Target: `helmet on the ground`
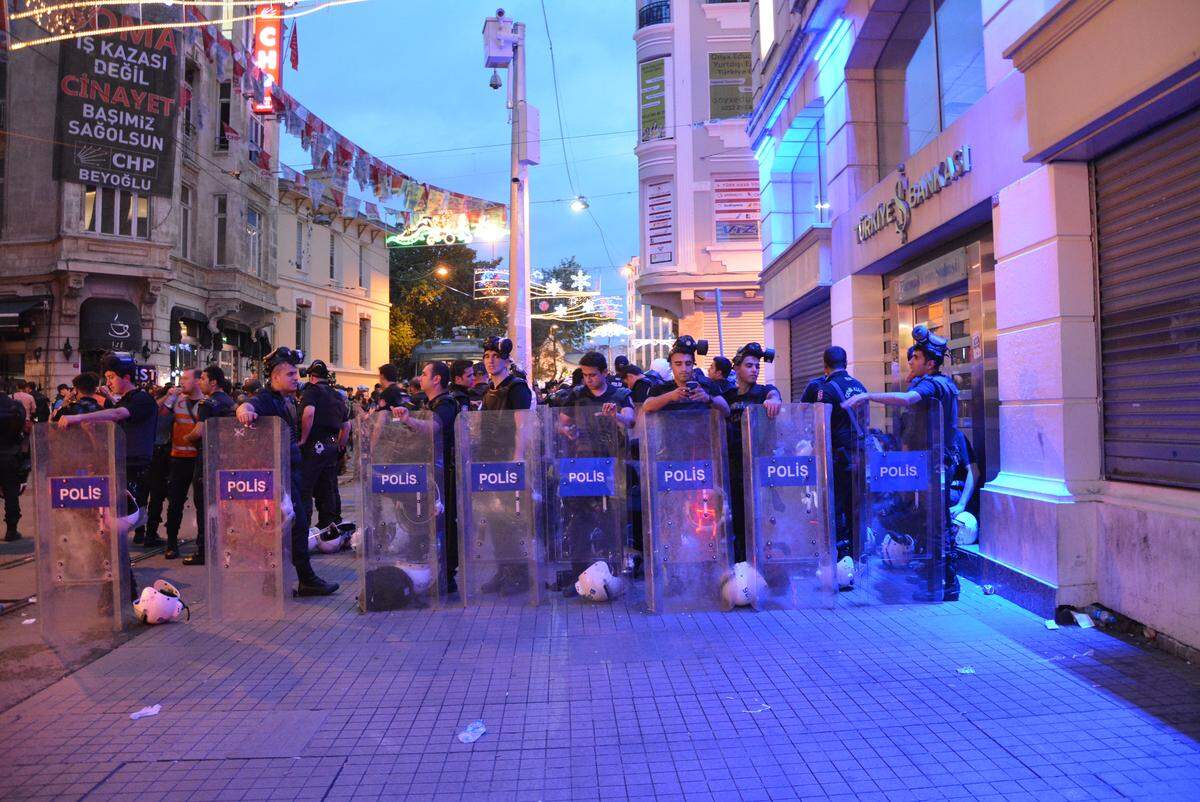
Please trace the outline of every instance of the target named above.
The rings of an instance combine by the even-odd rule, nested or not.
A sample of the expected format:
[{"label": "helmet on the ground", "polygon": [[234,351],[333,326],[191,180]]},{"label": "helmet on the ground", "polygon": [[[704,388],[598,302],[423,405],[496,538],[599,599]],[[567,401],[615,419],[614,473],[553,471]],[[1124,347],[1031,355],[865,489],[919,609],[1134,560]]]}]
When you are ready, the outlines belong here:
[{"label": "helmet on the ground", "polygon": [[309,553],[317,552],[320,539],[321,530],[317,527],[314,526],[309,528],[308,537],[308,549]]},{"label": "helmet on the ground", "polygon": [[335,524],[320,531],[318,538],[317,549],[323,553],[330,554],[340,552],[344,547],[348,539],[348,534],[344,534]]},{"label": "helmet on the ground", "polygon": [[598,560],[580,574],[575,584],[575,590],[582,597],[591,601],[599,602],[606,601],[619,595],[623,588],[623,582],[621,578],[613,575],[607,562]]},{"label": "helmet on the ground", "polygon": [[751,605],[756,602],[766,586],[766,582],[759,572],[746,562],[740,562],[735,564],[731,573],[726,576],[721,588],[722,599],[731,607]]},{"label": "helmet on the ground", "polygon": [[188,608],[181,600],[177,589],[169,583],[160,579],[155,582],[153,586],[144,588],[139,599],[134,604],[135,616],[144,623],[154,625],[177,621]]},{"label": "helmet on the ground", "polygon": [[963,546],[975,544],[978,539],[978,522],[975,516],[968,511],[964,510],[954,515],[950,522],[955,534],[956,545]]},{"label": "helmet on the ground", "polygon": [[848,555],[838,560],[836,567],[836,576],[839,587],[851,587],[854,585],[855,573],[855,564],[854,559]]},{"label": "helmet on the ground", "polygon": [[882,559],[885,565],[894,568],[906,567],[912,559],[914,551],[914,541],[912,537],[906,534],[898,533],[888,533],[884,536],[881,548]]},{"label": "helmet on the ground", "polygon": [[396,566],[405,574],[411,583],[412,591],[418,596],[426,594],[436,580],[436,574],[433,566],[423,563],[400,563]]}]

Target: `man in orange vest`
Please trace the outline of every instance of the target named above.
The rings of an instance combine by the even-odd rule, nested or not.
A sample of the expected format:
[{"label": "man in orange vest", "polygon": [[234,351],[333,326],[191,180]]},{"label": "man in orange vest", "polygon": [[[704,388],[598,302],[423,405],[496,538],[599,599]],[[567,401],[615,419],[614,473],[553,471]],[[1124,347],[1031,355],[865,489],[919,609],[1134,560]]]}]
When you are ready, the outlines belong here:
[{"label": "man in orange vest", "polygon": [[200,369],[185,369],[180,376],[179,392],[170,394],[163,404],[166,414],[173,417],[171,437],[170,463],[167,487],[167,499],[168,507],[166,521],[167,545],[163,555],[167,559],[177,559],[179,550],[178,535],[183,515],[183,506],[191,489],[200,532],[202,526],[201,519],[204,513],[204,503],[199,484],[193,481],[200,444],[188,437],[199,422],[199,407],[204,398],[199,385]]}]

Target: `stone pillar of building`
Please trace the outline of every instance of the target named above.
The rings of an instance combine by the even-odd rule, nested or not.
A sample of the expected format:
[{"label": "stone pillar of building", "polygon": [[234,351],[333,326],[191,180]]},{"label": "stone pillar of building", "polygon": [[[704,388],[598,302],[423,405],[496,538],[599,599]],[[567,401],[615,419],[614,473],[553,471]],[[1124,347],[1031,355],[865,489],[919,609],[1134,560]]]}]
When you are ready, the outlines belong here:
[{"label": "stone pillar of building", "polygon": [[994,216],[1001,473],[982,490],[981,509],[985,532],[979,544],[982,554],[1052,587],[1056,604],[1086,604],[1095,600],[1098,511],[1094,489],[1101,471],[1098,371],[1088,170],[1085,164],[1063,163],[1044,166],[1001,191]]},{"label": "stone pillar of building", "polygon": [[884,376],[882,367],[885,359],[883,344],[882,280],[880,276],[859,274],[845,277],[833,283],[830,294],[831,322],[831,343],[845,349],[848,357],[847,370],[873,391],[884,391]]}]

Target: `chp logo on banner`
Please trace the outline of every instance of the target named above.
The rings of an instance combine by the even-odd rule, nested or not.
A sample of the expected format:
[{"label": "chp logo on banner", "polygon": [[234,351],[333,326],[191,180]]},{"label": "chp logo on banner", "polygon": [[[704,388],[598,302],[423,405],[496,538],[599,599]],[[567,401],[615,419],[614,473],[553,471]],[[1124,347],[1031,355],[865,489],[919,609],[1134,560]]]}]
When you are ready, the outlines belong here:
[{"label": "chp logo on banner", "polygon": [[282,30],[282,3],[263,3],[256,8],[254,26],[254,47],[253,51],[254,63],[265,74],[264,99],[262,104],[253,104],[254,111],[261,114],[273,112],[272,87],[281,84],[282,79],[281,58]]},{"label": "chp logo on banner", "polygon": [[[123,190],[146,196],[173,197],[175,131],[178,112],[178,65],[177,32],[169,28],[141,30],[120,30],[141,21],[99,5],[95,10],[97,36],[83,36],[61,42],[56,140],[55,178],[63,181]],[[146,10],[146,21],[152,21],[152,10]],[[112,34],[103,33],[110,28],[120,31]]]}]

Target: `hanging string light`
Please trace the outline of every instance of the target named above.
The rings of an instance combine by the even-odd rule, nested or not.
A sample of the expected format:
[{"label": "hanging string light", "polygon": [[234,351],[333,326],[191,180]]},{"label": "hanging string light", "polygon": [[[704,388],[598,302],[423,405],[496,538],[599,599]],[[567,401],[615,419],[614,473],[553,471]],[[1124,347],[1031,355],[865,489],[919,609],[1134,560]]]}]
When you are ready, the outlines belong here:
[{"label": "hanging string light", "polygon": [[32,17],[38,26],[53,35],[71,35],[86,28],[95,21],[95,4],[75,3],[57,3],[53,0],[26,0],[26,10],[13,14],[12,19]]},{"label": "hanging string light", "polygon": [[[229,24],[257,19],[257,13],[237,15],[216,20],[177,21],[171,22],[121,24],[114,27],[89,27],[87,23],[97,19],[96,11],[100,6],[119,4],[105,0],[94,2],[61,2],[55,3],[50,0],[30,0],[30,4],[39,4],[36,11],[27,10],[10,16],[15,20],[43,14],[52,23],[65,12],[83,13],[85,23],[81,26],[58,20],[55,27],[37,22],[48,32],[47,36],[22,41],[12,40],[9,47],[13,51],[90,35],[111,35],[139,31],[172,28],[176,29],[208,26],[216,24]],[[288,20],[306,16],[326,9],[344,5],[362,3],[368,0],[321,0],[298,10],[284,13],[280,19]],[[220,3],[178,0],[179,5],[212,6]],[[258,5],[244,0],[235,0],[235,5],[243,6]],[[150,0],[142,0],[136,4],[140,6],[150,4]],[[155,0],[154,5],[161,5],[163,0]]]}]

